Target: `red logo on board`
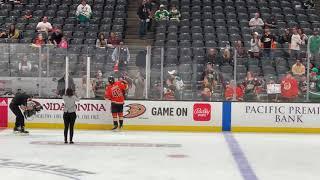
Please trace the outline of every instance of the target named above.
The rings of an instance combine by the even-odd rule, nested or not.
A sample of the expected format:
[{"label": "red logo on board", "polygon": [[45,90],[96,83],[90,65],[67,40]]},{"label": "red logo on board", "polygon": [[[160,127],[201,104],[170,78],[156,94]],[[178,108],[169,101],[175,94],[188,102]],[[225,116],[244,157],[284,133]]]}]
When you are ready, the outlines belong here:
[{"label": "red logo on board", "polygon": [[7,128],[8,126],[8,99],[6,98],[0,98],[0,128]]},{"label": "red logo on board", "polygon": [[193,119],[196,121],[210,121],[211,117],[211,105],[209,104],[194,104],[193,109]]}]

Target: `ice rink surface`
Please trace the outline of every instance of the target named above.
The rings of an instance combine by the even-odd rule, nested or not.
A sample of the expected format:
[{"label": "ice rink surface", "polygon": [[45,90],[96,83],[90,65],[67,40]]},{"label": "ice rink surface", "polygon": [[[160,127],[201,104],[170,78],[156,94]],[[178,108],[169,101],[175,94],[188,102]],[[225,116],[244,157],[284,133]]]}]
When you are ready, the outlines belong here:
[{"label": "ice rink surface", "polygon": [[206,133],[183,133],[161,132],[141,132],[127,131],[121,132],[99,131],[75,131],[74,144],[63,144],[63,130],[32,130],[29,136],[14,135],[11,129],[6,130],[0,130],[0,180],[62,180],[66,179],[85,180],[214,180],[257,180],[315,180],[320,178],[320,135],[286,134],[256,134]]}]

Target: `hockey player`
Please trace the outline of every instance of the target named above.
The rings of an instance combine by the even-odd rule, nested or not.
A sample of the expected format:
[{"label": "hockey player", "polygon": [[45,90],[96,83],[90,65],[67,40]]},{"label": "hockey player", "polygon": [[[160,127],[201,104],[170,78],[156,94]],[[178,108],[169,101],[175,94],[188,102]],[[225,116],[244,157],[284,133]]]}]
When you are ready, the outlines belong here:
[{"label": "hockey player", "polygon": [[[24,111],[33,108],[27,106],[27,102],[32,100],[30,96],[24,93],[17,93],[12,100],[9,106],[11,110],[15,115],[16,116],[16,120],[14,130],[13,128],[14,133],[20,133],[27,134],[30,133],[23,128],[25,127],[24,120],[25,120],[24,117],[23,113],[20,111],[22,110]],[[21,107],[21,110],[20,109]]]},{"label": "hockey player", "polygon": [[[120,80],[115,82],[115,78],[112,76],[111,75],[108,79],[109,84],[107,85],[105,93],[105,99],[111,101],[111,111],[113,118],[113,122],[114,126],[112,130],[121,129],[122,129],[123,125],[123,108],[125,97],[126,91],[128,88],[128,83],[122,78],[120,78]],[[119,119],[119,126],[118,123],[118,117]]]}]

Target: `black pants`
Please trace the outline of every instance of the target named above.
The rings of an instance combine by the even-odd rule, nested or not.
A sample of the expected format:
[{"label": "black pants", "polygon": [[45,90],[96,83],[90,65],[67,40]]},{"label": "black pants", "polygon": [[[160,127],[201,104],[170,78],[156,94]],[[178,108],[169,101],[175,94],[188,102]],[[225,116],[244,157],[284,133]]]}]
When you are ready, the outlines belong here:
[{"label": "black pants", "polygon": [[9,106],[12,112],[15,114],[16,118],[15,127],[23,127],[25,126],[24,121],[24,116],[21,111],[18,105],[12,104],[12,102]]},{"label": "black pants", "polygon": [[74,126],[76,118],[77,117],[75,112],[69,113],[65,112],[63,115],[64,123],[64,135],[65,141],[67,141],[68,131],[70,127],[70,141],[72,141],[73,137],[74,130]]}]

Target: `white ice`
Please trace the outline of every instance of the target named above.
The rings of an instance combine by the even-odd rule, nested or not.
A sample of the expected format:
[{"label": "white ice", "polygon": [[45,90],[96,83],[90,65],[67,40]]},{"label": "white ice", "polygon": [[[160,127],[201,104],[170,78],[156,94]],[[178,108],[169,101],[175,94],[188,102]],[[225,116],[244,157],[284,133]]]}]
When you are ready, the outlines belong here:
[{"label": "white ice", "polygon": [[[59,180],[70,179],[93,180],[213,180],[240,180],[244,179],[241,174],[222,133],[189,133],[155,132],[137,132],[129,131],[121,132],[99,131],[75,131],[74,139],[75,145],[63,144],[63,130],[31,130],[30,136],[21,136],[13,135],[12,130],[0,131],[0,180]],[[320,135],[287,134],[242,134],[234,134],[234,135],[259,180],[315,180],[320,178],[320,159],[319,155],[320,149]],[[70,169],[77,169],[73,172],[85,171],[91,173],[70,174]],[[156,144],[165,145],[179,145],[166,147],[147,147]],[[132,146],[123,146],[130,142]],[[37,167],[41,163],[44,167]],[[146,147],[135,147],[138,146],[145,145]]]}]

